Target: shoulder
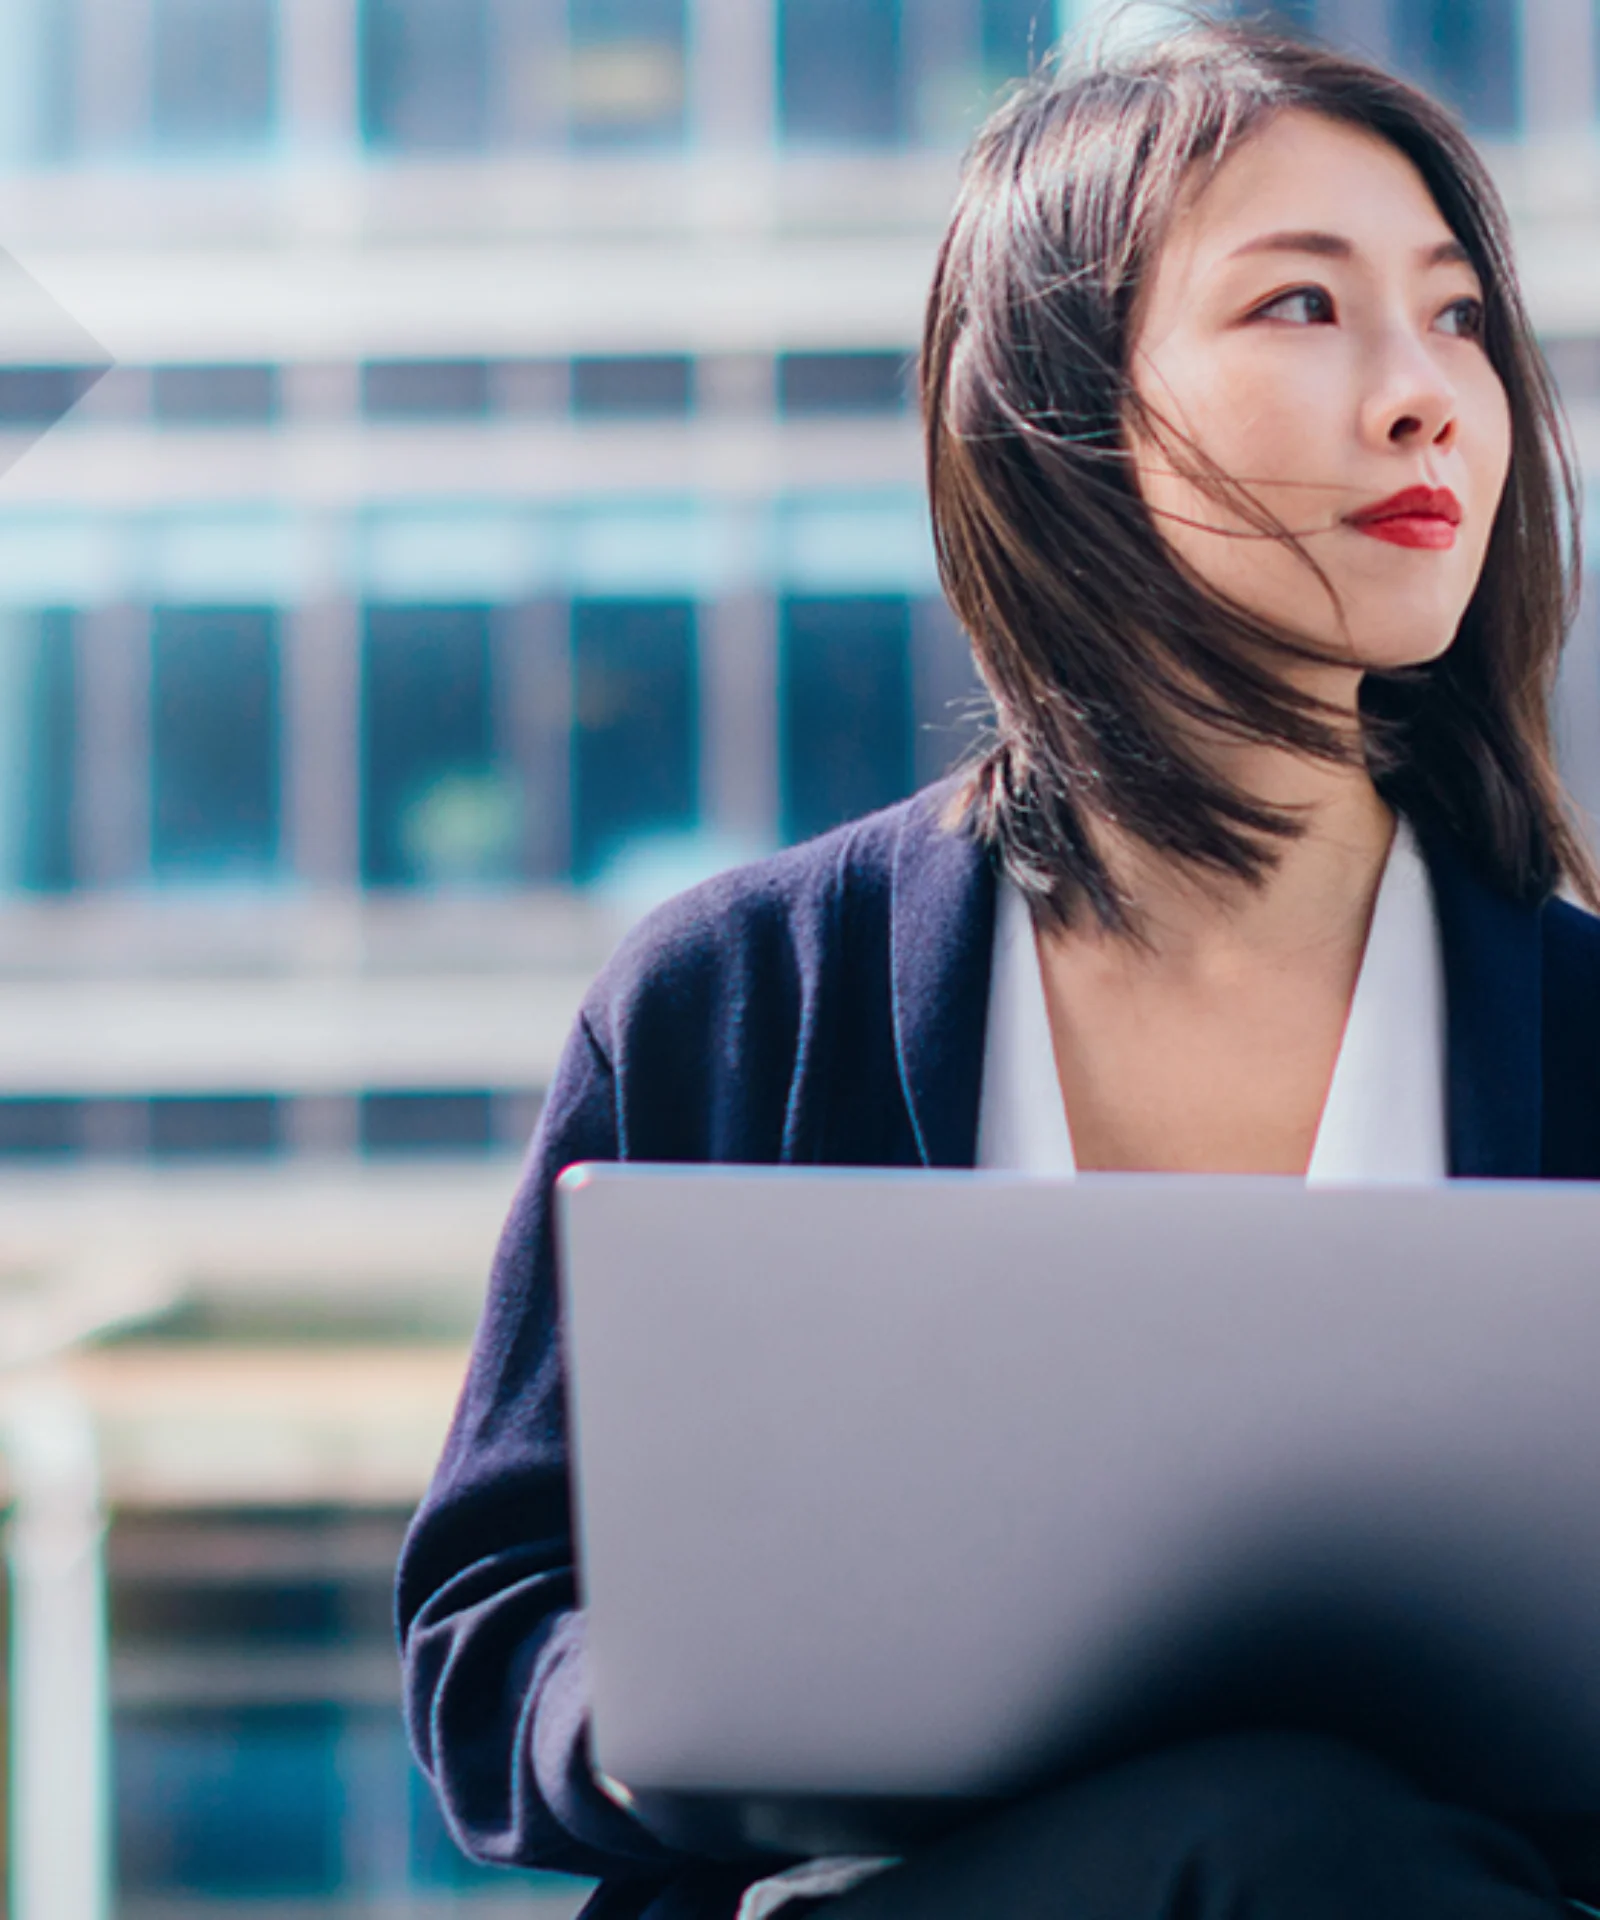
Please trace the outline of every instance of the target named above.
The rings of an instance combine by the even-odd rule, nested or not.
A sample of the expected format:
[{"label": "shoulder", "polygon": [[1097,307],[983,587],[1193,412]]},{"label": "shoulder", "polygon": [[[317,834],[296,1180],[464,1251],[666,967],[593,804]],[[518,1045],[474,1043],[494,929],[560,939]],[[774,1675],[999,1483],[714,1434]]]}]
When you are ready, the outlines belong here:
[{"label": "shoulder", "polygon": [[1542,910],[1546,1015],[1559,1028],[1579,1028],[1600,1043],[1600,917],[1562,898],[1551,899]]},{"label": "shoulder", "polygon": [[1542,909],[1543,955],[1542,1063],[1545,1129],[1544,1163],[1547,1173],[1569,1178],[1600,1179],[1600,919],[1565,900],[1554,899]]},{"label": "shoulder", "polygon": [[1600,916],[1562,898],[1552,898],[1543,909],[1544,934],[1547,945],[1565,964],[1587,969],[1600,981]]},{"label": "shoulder", "polygon": [[1553,997],[1560,1012],[1584,1017],[1600,1032],[1600,918],[1568,900],[1547,901],[1540,915],[1544,937],[1544,992]]},{"label": "shoulder", "polygon": [[585,1014],[600,1040],[655,1013],[689,1017],[691,1023],[748,1017],[757,1005],[798,1010],[843,961],[886,951],[896,866],[926,833],[931,838],[952,790],[944,783],[807,842],[711,878],[662,904],[631,930],[596,980],[585,1003]]}]

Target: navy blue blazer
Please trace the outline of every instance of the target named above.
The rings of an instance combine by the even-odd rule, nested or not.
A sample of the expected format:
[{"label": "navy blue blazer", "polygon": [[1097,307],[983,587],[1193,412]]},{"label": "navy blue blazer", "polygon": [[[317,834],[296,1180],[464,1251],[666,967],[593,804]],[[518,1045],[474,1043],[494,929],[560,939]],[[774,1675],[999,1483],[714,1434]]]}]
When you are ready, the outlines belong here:
[{"label": "navy blue blazer", "polygon": [[[993,869],[972,840],[940,823],[948,785],[768,860],[713,880],[658,910],[629,937],[589,992],[555,1077],[500,1244],[463,1394],[433,1484],[412,1526],[400,1568],[399,1605],[410,1735],[460,1844],[481,1859],[606,1877],[596,1913],[727,1920],[742,1886],[773,1863],[712,1864],[675,1855],[597,1790],[586,1762],[582,1616],[575,1610],[562,1357],[554,1285],[550,1189],[564,1166],[589,1159],[960,1167],[974,1164],[995,897]],[[1528,908],[1492,893],[1450,843],[1424,835],[1446,967],[1450,1171],[1456,1176],[1600,1178],[1600,922],[1559,900]]]}]

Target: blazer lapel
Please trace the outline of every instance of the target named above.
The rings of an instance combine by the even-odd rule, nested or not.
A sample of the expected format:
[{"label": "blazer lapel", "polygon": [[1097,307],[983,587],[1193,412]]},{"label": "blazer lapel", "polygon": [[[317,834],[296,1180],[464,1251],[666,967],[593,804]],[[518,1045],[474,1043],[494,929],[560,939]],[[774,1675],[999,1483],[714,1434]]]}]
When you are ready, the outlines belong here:
[{"label": "blazer lapel", "polygon": [[969,1167],[974,1165],[995,909],[995,879],[985,854],[966,832],[945,825],[942,816],[957,790],[953,783],[940,783],[908,809],[896,843],[891,890],[891,962],[894,1035],[898,1069],[921,1163],[931,1167]]},{"label": "blazer lapel", "polygon": [[[955,787],[942,782],[908,809],[896,843],[891,894],[892,1003],[897,1064],[920,1159],[933,1168],[974,1164],[995,912],[995,878],[985,854],[966,833],[942,824]],[[1419,829],[1433,887],[1445,976],[1448,1133],[1451,1175],[1476,1178],[1538,1178],[1542,1160],[1542,936],[1539,910],[1509,901],[1478,879],[1452,842]]]},{"label": "blazer lapel", "polygon": [[1438,917],[1446,989],[1448,1133],[1452,1176],[1485,1178],[1538,1178],[1542,1159],[1542,936],[1539,910],[1507,900],[1475,877],[1455,845],[1430,836],[1423,839]]}]

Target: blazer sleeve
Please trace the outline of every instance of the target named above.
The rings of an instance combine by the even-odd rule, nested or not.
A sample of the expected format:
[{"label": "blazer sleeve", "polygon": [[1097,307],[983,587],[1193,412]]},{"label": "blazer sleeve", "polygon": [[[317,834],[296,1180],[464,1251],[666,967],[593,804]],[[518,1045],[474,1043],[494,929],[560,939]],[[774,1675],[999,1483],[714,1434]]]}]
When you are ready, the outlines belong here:
[{"label": "blazer sleeve", "polygon": [[892,1022],[887,1007],[886,912],[867,916],[877,940],[844,951],[836,875],[847,833],[710,882],[656,911],[625,940],[592,987],[552,1083],[497,1253],[461,1399],[434,1478],[402,1550],[397,1599],[409,1736],[459,1845],[482,1861],[595,1875],[677,1878],[691,1862],[600,1791],[588,1762],[583,1620],[576,1606],[563,1362],[552,1217],[554,1180],[574,1161],[638,1159],[677,1162],[915,1164],[915,1141],[898,1099]]},{"label": "blazer sleeve", "polygon": [[572,1033],[552,1085],[494,1261],[489,1290],[460,1401],[432,1485],[410,1529],[400,1565],[397,1603],[410,1740],[459,1846],[480,1861],[599,1875],[661,1868],[677,1858],[597,1787],[587,1760],[583,1620],[575,1606],[564,1387],[557,1313],[552,1187],[562,1169],[576,1161],[619,1158],[614,1066],[584,1015]]}]

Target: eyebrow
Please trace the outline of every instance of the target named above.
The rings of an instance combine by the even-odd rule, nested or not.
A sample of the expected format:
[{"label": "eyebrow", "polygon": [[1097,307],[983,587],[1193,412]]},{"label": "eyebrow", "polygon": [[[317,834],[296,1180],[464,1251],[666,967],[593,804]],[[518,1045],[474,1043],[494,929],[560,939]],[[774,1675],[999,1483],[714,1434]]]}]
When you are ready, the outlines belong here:
[{"label": "eyebrow", "polygon": [[[1355,247],[1345,236],[1319,230],[1287,230],[1269,233],[1252,240],[1233,250],[1232,258],[1266,252],[1307,254],[1336,259],[1348,259],[1354,257]],[[1451,264],[1471,264],[1469,251],[1454,237],[1420,250],[1420,263],[1427,267]]]}]

